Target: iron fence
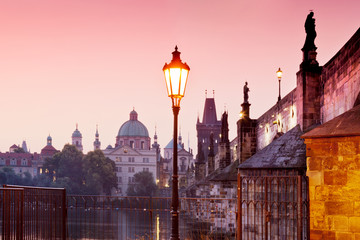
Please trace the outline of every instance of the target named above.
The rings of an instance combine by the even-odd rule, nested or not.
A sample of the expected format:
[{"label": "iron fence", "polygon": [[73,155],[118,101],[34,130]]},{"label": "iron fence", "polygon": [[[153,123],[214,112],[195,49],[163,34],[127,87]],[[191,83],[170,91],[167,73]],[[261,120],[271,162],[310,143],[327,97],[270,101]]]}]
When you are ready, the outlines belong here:
[{"label": "iron fence", "polygon": [[305,176],[241,176],[238,174],[238,206],[240,215],[238,219],[238,239],[295,239],[293,240],[309,239],[309,218],[308,185],[308,178]]},{"label": "iron fence", "polygon": [[[5,226],[10,225],[10,233],[4,226],[1,232],[7,236],[2,239],[22,239],[26,240],[39,239],[66,239],[66,223],[67,219],[66,200],[66,190],[62,188],[43,188],[12,185],[4,185],[2,191],[4,193],[8,193],[9,189],[14,190],[14,194],[6,195],[2,198],[3,202],[2,209],[3,212],[2,225]],[[21,193],[21,197],[15,195]]]},{"label": "iron fence", "polygon": [[[118,197],[96,196],[68,196],[68,239],[75,239],[169,239],[171,231],[171,217],[170,212],[171,198],[143,197]],[[181,239],[235,239],[236,207],[236,199],[216,199],[194,198],[180,198],[180,235]]]},{"label": "iron fence", "polygon": [[22,239],[23,231],[22,233],[23,228],[22,227],[24,219],[23,218],[23,205],[22,203],[24,198],[23,189],[13,188],[9,188],[5,189],[0,187],[0,207],[1,205],[0,212],[2,217],[1,220],[1,233],[2,239],[6,240],[15,239]]},{"label": "iron fence", "polygon": [[[171,198],[161,197],[121,197],[99,196],[66,196],[65,189],[42,188],[4,185],[0,192],[1,196],[1,229],[2,239],[124,239],[128,240],[137,239],[169,239],[171,232],[171,216],[170,212]],[[204,198],[180,198],[180,239],[236,239],[236,218],[237,204],[236,199]]]}]

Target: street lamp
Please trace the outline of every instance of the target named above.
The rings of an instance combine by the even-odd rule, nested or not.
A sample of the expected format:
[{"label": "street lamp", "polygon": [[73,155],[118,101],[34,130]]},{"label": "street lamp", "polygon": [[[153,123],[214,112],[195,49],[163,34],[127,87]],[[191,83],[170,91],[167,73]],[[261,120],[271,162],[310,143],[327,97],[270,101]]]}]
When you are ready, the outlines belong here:
[{"label": "street lamp", "polygon": [[280,102],[281,98],[280,89],[280,85],[282,74],[282,70],[281,72],[280,66],[277,72],[276,72],[279,82],[279,91],[278,102]]},{"label": "street lamp", "polygon": [[186,63],[182,63],[179,50],[176,45],[174,53],[172,51],[173,58],[169,64],[165,64],[163,68],[166,84],[168,95],[172,100],[172,107],[174,116],[173,143],[173,164],[172,187],[171,219],[172,224],[171,235],[171,240],[179,240],[179,213],[178,208],[179,204],[178,185],[178,175],[177,152],[177,145],[178,115],[180,108],[180,102],[182,97],[184,97],[188,75],[190,68]]}]

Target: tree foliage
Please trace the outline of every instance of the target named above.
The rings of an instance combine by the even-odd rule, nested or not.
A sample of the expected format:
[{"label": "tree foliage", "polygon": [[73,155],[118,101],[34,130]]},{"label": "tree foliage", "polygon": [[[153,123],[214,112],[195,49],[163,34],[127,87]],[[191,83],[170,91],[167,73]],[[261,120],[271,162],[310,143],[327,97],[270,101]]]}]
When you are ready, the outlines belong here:
[{"label": "tree foliage", "polygon": [[96,151],[89,152],[84,158],[85,182],[89,190],[95,193],[103,193],[109,195],[111,194],[111,189],[117,187],[117,180],[115,172],[115,163],[108,158],[106,158],[101,150],[94,150]]},{"label": "tree foliage", "polygon": [[25,186],[32,185],[35,183],[34,182],[30,173],[26,172],[25,172],[22,174],[16,174],[13,168],[9,167],[2,167],[4,168],[0,169],[0,183],[1,185],[5,184],[16,185],[23,185]]},{"label": "tree foliage", "polygon": [[130,196],[152,196],[156,193],[157,187],[152,173],[143,171],[144,172],[139,172],[134,175],[134,183],[130,185],[129,186],[127,190],[127,195]]},{"label": "tree foliage", "polygon": [[57,153],[51,158],[46,159],[44,164],[45,174],[48,178],[52,180],[51,187],[62,187],[66,188],[68,193],[75,194],[89,194],[93,195],[106,194],[110,194],[112,188],[117,186],[115,171],[115,164],[110,159],[106,158],[101,150],[96,150],[85,155],[82,154],[75,146],[66,144],[61,152]]}]

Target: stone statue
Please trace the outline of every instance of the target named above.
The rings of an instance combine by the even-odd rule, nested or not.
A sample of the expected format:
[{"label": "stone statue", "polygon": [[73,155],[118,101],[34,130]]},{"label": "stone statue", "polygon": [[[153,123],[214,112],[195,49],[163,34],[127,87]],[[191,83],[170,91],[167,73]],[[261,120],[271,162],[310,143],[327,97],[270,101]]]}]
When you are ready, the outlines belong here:
[{"label": "stone statue", "polygon": [[313,18],[314,14],[312,11],[307,15],[307,17],[305,23],[306,39],[304,45],[302,49],[305,52],[314,51],[317,49],[315,45],[314,41],[317,35],[315,29],[315,19]]},{"label": "stone statue", "polygon": [[244,103],[248,103],[248,99],[249,97],[248,92],[250,91],[248,87],[247,88],[248,83],[246,81],[243,89],[244,95]]}]

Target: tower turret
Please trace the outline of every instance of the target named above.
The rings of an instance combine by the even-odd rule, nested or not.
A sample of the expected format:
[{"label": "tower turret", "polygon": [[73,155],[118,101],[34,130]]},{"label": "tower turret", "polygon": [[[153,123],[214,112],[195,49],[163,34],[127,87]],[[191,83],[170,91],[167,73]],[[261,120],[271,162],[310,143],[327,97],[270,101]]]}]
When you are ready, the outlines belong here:
[{"label": "tower turret", "polygon": [[100,149],[101,145],[101,142],[99,140],[98,125],[96,127],[95,140],[93,144],[94,146],[94,150]]},{"label": "tower turret", "polygon": [[72,145],[74,145],[79,151],[83,151],[82,139],[82,135],[78,129],[78,124],[76,124],[76,130],[73,132],[72,137]]}]

